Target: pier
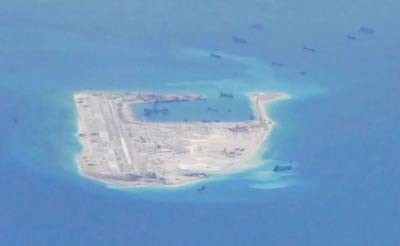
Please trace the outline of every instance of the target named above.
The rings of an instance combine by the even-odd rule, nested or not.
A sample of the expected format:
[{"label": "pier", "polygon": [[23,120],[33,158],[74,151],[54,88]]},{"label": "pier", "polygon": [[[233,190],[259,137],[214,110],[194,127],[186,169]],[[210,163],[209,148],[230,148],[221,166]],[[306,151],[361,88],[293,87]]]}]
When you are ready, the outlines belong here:
[{"label": "pier", "polygon": [[165,113],[168,109],[159,107],[160,102],[178,102],[202,100],[201,96],[193,94],[169,94],[161,95],[149,93],[121,92],[94,92],[82,92],[74,95],[79,118],[78,137],[83,147],[78,159],[78,166],[80,171],[84,176],[114,185],[134,187],[141,186],[172,186],[186,184],[201,179],[205,179],[214,174],[227,172],[248,166],[252,157],[266,139],[274,125],[265,111],[265,104],[285,97],[281,93],[255,93],[251,95],[251,99],[254,116],[252,120],[237,122],[208,121],[190,122],[153,122],[141,121],[136,118],[132,110],[133,104],[148,103],[153,103],[153,108],[146,108],[149,114]]}]

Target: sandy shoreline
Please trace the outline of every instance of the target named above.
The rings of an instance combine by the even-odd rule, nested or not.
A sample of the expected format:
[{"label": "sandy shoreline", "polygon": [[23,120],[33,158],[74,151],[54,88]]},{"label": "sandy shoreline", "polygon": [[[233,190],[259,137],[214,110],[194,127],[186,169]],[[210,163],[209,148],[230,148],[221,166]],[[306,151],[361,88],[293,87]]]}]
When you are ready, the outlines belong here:
[{"label": "sandy shoreline", "polygon": [[279,93],[253,93],[249,94],[255,120],[239,122],[144,122],[136,119],[131,108],[132,104],[153,102],[157,100],[173,101],[178,100],[186,101],[199,100],[199,96],[192,94],[169,94],[163,95],[120,92],[80,92],[73,95],[78,113],[78,137],[83,147],[82,153],[76,158],[81,175],[117,187],[176,187],[206,179],[214,174],[229,174],[257,166],[254,157],[266,140],[275,124],[266,113],[266,106],[272,102],[288,98],[287,94]]}]

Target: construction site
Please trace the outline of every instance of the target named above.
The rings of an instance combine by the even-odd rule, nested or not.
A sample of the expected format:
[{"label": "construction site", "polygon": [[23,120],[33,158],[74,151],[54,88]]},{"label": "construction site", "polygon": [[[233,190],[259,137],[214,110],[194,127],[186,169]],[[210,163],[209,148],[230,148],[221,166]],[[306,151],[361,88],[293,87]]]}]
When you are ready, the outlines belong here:
[{"label": "construction site", "polygon": [[[211,175],[216,174],[233,172],[257,165],[252,161],[256,153],[266,140],[274,125],[266,112],[266,105],[272,101],[284,98],[285,94],[277,93],[253,93],[249,94],[254,117],[250,120],[238,122],[151,122],[138,120],[132,109],[133,104],[165,102],[187,102],[207,99],[195,94],[165,94],[130,92],[85,91],[74,94],[74,98],[78,114],[78,138],[83,147],[77,161],[81,175],[113,185],[133,187],[142,186],[176,186],[207,178]],[[165,113],[165,109],[154,109],[154,112],[147,111],[144,113]]]}]

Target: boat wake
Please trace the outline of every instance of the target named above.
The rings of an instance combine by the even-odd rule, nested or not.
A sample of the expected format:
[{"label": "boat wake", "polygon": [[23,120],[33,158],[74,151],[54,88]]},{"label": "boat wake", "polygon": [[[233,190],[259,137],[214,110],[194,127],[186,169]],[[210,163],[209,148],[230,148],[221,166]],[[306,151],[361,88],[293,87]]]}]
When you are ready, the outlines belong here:
[{"label": "boat wake", "polygon": [[[248,179],[251,181],[248,187],[254,189],[278,189],[287,187],[291,186],[295,184],[295,180],[296,174],[294,170],[295,164],[289,164],[271,164],[272,168],[271,170],[262,170],[254,171],[249,174]],[[277,162],[280,163],[282,162]]]}]

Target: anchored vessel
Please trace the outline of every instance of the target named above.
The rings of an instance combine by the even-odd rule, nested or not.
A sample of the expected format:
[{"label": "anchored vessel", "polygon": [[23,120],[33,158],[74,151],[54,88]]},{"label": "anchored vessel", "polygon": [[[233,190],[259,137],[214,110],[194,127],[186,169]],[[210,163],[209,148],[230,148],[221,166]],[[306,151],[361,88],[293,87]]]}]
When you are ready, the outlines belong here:
[{"label": "anchored vessel", "polygon": [[211,58],[220,59],[222,58],[222,56],[218,54],[212,52],[211,54],[210,52],[210,56]]},{"label": "anchored vessel", "polygon": [[278,62],[273,61],[275,62],[271,62],[271,65],[275,67],[282,67],[286,66],[282,63]]},{"label": "anchored vessel", "polygon": [[74,97],[79,117],[79,131],[78,136],[83,148],[78,158],[79,171],[85,176],[115,185],[124,186],[168,186],[179,185],[207,178],[210,174],[230,172],[251,166],[252,157],[268,136],[274,124],[268,117],[265,111],[265,106],[268,102],[285,97],[281,93],[256,93],[250,95],[254,113],[253,120],[238,122],[148,122],[141,121],[136,118],[132,109],[133,104],[146,103],[203,100],[202,96],[191,94],[171,94],[159,95],[152,93],[87,91],[75,94]]},{"label": "anchored vessel", "polygon": [[239,44],[246,44],[249,42],[245,39],[237,36],[233,36],[232,39],[233,42]]},{"label": "anchored vessel", "polygon": [[276,165],[273,170],[275,172],[280,172],[289,171],[293,169],[292,165],[288,164],[284,165]]},{"label": "anchored vessel", "polygon": [[360,26],[359,32],[365,34],[374,34],[375,32],[375,30],[369,27],[363,26],[361,28]]},{"label": "anchored vessel", "polygon": [[304,51],[313,53],[317,51],[315,50],[317,49],[313,48],[307,46],[303,46],[303,49]]},{"label": "anchored vessel", "polygon": [[346,36],[348,40],[355,40],[358,38],[356,36],[352,35],[348,35]]},{"label": "anchored vessel", "polygon": [[154,114],[159,114],[159,113],[163,114],[167,114],[169,110],[167,109],[169,108],[158,108],[156,104],[154,104],[152,108],[145,108],[143,109],[145,116],[150,116]]},{"label": "anchored vessel", "polygon": [[220,97],[223,98],[234,98],[234,97],[233,93],[228,92],[220,91]]}]

